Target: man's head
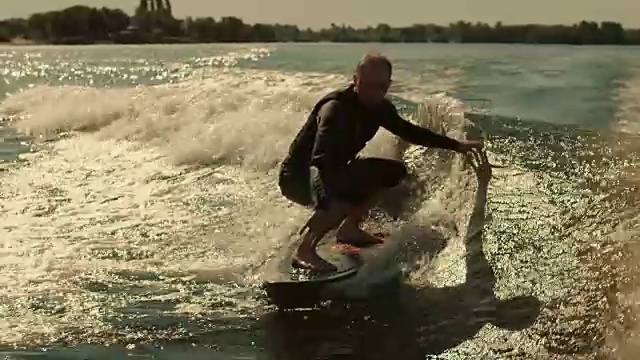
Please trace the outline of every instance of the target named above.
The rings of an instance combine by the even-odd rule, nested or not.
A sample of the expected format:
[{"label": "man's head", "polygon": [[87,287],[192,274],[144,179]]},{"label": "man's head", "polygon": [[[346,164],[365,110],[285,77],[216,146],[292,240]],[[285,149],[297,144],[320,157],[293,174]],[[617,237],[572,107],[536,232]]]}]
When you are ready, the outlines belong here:
[{"label": "man's head", "polygon": [[391,84],[392,66],[388,58],[380,54],[366,54],[357,65],[356,72],[353,77],[353,80],[359,100],[366,106],[375,106],[383,100]]}]

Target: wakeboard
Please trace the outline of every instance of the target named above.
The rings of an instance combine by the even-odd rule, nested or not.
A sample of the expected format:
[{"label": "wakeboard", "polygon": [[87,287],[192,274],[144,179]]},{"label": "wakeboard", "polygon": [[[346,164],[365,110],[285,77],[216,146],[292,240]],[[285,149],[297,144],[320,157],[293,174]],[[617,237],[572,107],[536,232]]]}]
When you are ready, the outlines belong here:
[{"label": "wakeboard", "polygon": [[291,257],[287,257],[280,263],[278,275],[274,278],[263,282],[263,288],[266,292],[269,302],[280,308],[307,308],[314,307],[327,300],[331,300],[330,291],[327,291],[327,286],[333,283],[349,279],[357,274],[364,262],[357,248],[337,245],[333,242],[319,245],[317,249],[320,256],[337,267],[336,271],[328,273],[315,273],[308,270],[297,269],[292,266]]}]

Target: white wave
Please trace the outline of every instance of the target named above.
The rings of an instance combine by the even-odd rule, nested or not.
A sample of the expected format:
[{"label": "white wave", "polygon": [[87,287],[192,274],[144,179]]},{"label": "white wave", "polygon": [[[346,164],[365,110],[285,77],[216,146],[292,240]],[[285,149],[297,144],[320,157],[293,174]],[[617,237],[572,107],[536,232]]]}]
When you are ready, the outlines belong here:
[{"label": "white wave", "polygon": [[618,91],[617,98],[619,105],[614,117],[616,121],[615,121],[613,126],[614,130],[635,134],[640,133],[640,66],[637,66],[630,77],[624,80]]},{"label": "white wave", "polygon": [[213,79],[157,86],[141,86],[134,88],[97,89],[86,87],[57,87],[39,86],[9,98],[3,102],[0,112],[20,118],[13,124],[19,129],[41,139],[48,139],[57,133],[70,131],[91,132],[104,139],[130,140],[161,147],[178,164],[244,163],[248,166],[271,167],[279,160],[305,117],[305,112],[319,96],[319,89],[341,84],[343,80],[335,76],[310,77],[302,75],[286,76],[273,72],[224,69]]}]

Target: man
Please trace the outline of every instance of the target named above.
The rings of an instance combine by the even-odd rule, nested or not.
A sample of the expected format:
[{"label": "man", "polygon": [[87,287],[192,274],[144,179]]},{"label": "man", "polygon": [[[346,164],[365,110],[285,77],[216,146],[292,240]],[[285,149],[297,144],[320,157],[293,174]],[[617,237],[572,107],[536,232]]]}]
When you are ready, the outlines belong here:
[{"label": "man", "polygon": [[432,132],[402,119],[393,104],[385,98],[391,83],[392,65],[386,57],[378,54],[364,55],[358,65],[351,84],[348,88],[330,93],[321,99],[313,108],[310,115],[290,146],[288,154],[282,164],[279,176],[279,185],[283,195],[292,201],[304,206],[311,206],[316,210],[300,232],[302,240],[292,260],[292,266],[319,272],[331,272],[337,270],[335,266],[321,258],[316,251],[317,244],[327,232],[338,226],[337,242],[363,247],[382,242],[379,238],[360,229],[361,223],[376,197],[382,191],[396,186],[407,176],[407,169],[402,162],[388,159],[356,157],[357,155],[373,137],[381,126],[408,142],[419,145],[452,150],[462,153],[482,147],[481,143],[474,141],[458,141]]}]

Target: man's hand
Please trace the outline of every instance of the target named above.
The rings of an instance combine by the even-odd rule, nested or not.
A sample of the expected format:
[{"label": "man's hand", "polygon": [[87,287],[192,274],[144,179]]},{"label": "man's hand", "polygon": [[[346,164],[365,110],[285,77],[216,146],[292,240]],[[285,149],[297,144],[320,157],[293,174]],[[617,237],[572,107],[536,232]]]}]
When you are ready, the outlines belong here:
[{"label": "man's hand", "polygon": [[492,176],[492,166],[489,161],[485,152],[486,151],[469,151],[466,156],[468,162],[475,171],[477,176],[480,183],[488,183]]},{"label": "man's hand", "polygon": [[465,140],[459,140],[459,145],[456,151],[460,153],[466,153],[475,149],[476,150],[480,150],[483,148],[483,144],[479,141]]}]

